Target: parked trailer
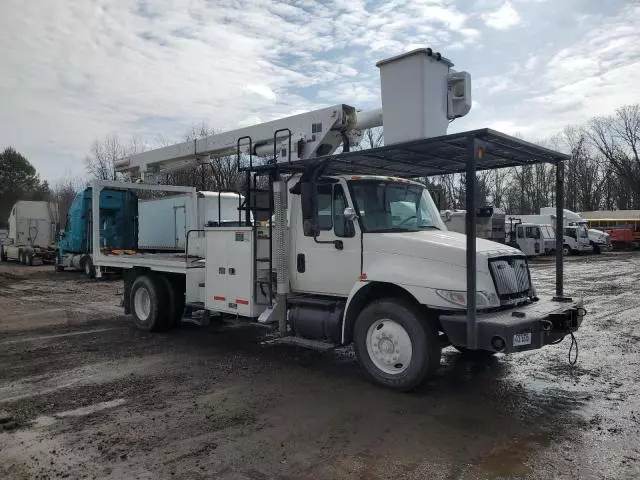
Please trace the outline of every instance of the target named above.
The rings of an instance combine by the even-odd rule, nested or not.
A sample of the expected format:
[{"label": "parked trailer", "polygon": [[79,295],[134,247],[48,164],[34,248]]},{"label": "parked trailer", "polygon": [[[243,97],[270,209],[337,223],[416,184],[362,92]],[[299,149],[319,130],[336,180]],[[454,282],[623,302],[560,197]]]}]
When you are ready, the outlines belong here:
[{"label": "parked trailer", "polygon": [[[77,194],[69,209],[64,230],[60,232],[58,241],[56,245],[55,265],[56,271],[62,271],[66,268],[70,268],[84,272],[89,278],[93,278],[96,272],[92,252],[92,190],[90,186]],[[134,192],[104,189],[99,195],[100,215],[99,242],[100,248],[111,249],[137,249],[137,230],[138,200]]]},{"label": "parked trailer", "polygon": [[138,220],[139,224],[138,245],[138,250],[163,252],[184,251],[186,247],[189,225],[211,226],[238,225],[243,222],[240,212],[240,207],[245,198],[240,193],[223,191],[217,192],[204,191],[198,192],[195,205],[190,195],[176,195],[160,199],[140,200],[138,206]]},{"label": "parked trailer", "polygon": [[55,221],[54,216],[55,208],[53,204],[45,201],[18,201],[12,208],[8,219],[9,231],[6,241],[0,248],[0,261],[17,261],[24,265],[32,265],[36,263],[49,263],[55,261],[55,250],[53,245],[55,237]]},{"label": "parked trailer", "polygon": [[[556,295],[552,298],[537,298],[525,257],[516,249],[476,237],[475,181],[466,181],[467,235],[447,231],[425,186],[410,179],[443,174],[466,173],[468,180],[476,177],[476,169],[500,168],[546,161],[556,166],[556,195],[558,206],[558,231],[562,230],[564,162],[567,156],[488,129],[445,135],[449,120],[467,114],[471,104],[469,75],[450,71],[451,62],[427,48],[380,62],[384,115],[340,105],[138,154],[116,162],[119,170],[143,179],[211,157],[248,154],[244,210],[245,226],[205,226],[200,222],[189,226],[192,233],[184,253],[160,253],[113,256],[99,250],[95,233],[96,264],[125,268],[123,306],[138,328],[151,331],[166,330],[182,317],[183,306],[206,313],[230,314],[229,319],[256,321],[274,327],[281,339],[334,346],[353,343],[358,361],[371,379],[390,388],[408,391],[438,369],[443,344],[487,354],[528,350],[557,342],[578,329],[585,313],[581,301],[564,296],[562,254],[556,254]],[[99,222],[98,195],[101,188],[189,193],[192,204],[197,205],[196,190],[139,183],[98,182],[94,184],[94,230]],[[269,183],[268,228],[250,223],[257,176]],[[384,118],[386,146],[365,151],[348,151],[357,144],[361,129],[382,124]],[[252,165],[253,155],[272,151],[272,161],[259,166]],[[558,234],[556,244],[561,250],[563,240]],[[331,155],[341,145],[344,152]]]}]

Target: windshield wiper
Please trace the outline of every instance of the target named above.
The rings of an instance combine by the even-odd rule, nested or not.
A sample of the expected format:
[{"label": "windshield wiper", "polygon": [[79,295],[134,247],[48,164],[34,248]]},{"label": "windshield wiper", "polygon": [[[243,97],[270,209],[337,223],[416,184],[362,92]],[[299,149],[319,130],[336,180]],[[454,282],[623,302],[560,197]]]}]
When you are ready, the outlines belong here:
[{"label": "windshield wiper", "polygon": [[434,225],[422,225],[417,227],[420,229],[433,229],[440,230],[440,228]]}]

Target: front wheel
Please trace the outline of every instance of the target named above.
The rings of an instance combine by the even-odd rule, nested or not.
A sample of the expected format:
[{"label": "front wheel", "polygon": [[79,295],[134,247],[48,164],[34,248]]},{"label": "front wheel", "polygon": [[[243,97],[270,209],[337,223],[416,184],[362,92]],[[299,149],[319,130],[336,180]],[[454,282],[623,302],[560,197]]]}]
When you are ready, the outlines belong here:
[{"label": "front wheel", "polygon": [[601,250],[598,244],[592,243],[593,251],[594,254],[600,254],[601,252]]},{"label": "front wheel", "polygon": [[567,256],[571,255],[572,251],[568,245],[564,245],[563,248],[563,256]]},{"label": "front wheel", "polygon": [[357,359],[367,375],[375,382],[398,391],[408,391],[419,385],[426,377],[435,373],[440,363],[441,349],[437,334],[434,328],[420,318],[420,314],[414,306],[402,299],[383,299],[370,304],[361,312],[356,321],[354,331],[354,343]]}]

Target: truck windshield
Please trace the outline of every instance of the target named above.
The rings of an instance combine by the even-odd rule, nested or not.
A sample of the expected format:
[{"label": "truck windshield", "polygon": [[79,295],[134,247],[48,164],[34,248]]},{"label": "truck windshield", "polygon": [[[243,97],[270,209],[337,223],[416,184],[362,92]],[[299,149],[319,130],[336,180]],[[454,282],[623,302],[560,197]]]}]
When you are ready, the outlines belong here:
[{"label": "truck windshield", "polygon": [[373,180],[359,180],[348,182],[352,197],[364,232],[402,232],[432,229],[444,230],[440,216],[427,189],[418,184]]},{"label": "truck windshield", "polygon": [[542,225],[541,228],[542,233],[542,237],[545,239],[550,239],[555,238],[555,233],[552,227],[548,225]]}]

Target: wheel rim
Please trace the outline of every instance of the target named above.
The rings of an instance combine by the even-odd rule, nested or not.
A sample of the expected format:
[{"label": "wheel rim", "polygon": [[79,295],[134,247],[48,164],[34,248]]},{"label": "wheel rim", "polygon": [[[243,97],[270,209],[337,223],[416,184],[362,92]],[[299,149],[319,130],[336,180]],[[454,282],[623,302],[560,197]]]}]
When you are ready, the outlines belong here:
[{"label": "wheel rim", "polygon": [[85,261],[85,272],[87,276],[90,276],[91,272],[91,267],[89,261]]},{"label": "wheel rim", "polygon": [[151,308],[151,301],[149,293],[145,288],[139,288],[136,292],[134,296],[134,307],[136,315],[141,321],[145,321],[149,319]]},{"label": "wheel rim", "polygon": [[373,323],[368,330],[366,340],[367,351],[370,359],[377,368],[387,374],[394,375],[403,373],[409,366],[412,355],[412,343],[408,333],[402,325],[390,319],[380,319]]}]

